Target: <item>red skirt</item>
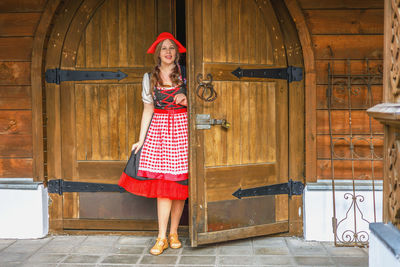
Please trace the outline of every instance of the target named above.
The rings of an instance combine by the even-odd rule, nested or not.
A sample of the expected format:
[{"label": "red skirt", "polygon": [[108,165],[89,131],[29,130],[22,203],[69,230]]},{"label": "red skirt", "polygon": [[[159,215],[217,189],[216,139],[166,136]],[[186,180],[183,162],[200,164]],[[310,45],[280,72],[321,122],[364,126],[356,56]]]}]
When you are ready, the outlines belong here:
[{"label": "red skirt", "polygon": [[140,180],[130,177],[123,173],[118,184],[128,191],[134,194],[151,198],[164,198],[185,200],[188,196],[188,188],[187,184],[188,174],[188,142],[187,119],[187,113],[186,109],[170,110],[163,110],[155,109],[153,117],[144,143],[141,151],[139,167],[137,176],[149,178],[148,180]]}]

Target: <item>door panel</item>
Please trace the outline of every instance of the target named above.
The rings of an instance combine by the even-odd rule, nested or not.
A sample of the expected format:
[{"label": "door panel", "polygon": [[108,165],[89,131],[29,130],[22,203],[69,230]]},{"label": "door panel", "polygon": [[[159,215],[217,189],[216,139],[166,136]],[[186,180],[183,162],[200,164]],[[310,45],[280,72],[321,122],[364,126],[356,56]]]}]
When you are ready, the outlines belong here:
[{"label": "door panel", "polygon": [[[173,1],[163,1],[161,5],[157,4],[158,0],[149,1],[141,0],[105,0],[92,14],[90,20],[82,29],[76,30],[84,18],[76,17],[71,23],[73,31],[68,32],[62,53],[61,69],[115,71],[120,70],[129,76],[121,81],[115,80],[83,81],[79,82],[63,82],[60,86],[61,115],[60,115],[62,139],[62,180],[71,181],[117,184],[130,153],[131,146],[138,138],[143,107],[141,96],[143,74],[151,70],[154,64],[153,56],[145,53],[160,31],[171,31],[174,23]],[[65,229],[157,230],[156,204],[154,200],[125,193],[63,193],[63,216]],[[143,226],[143,222],[147,222],[147,226]],[[81,9],[87,8],[82,4]]]},{"label": "door panel", "polygon": [[[188,77],[197,77],[198,73],[202,73],[204,78],[209,72],[215,79],[212,83],[218,95],[214,102],[205,102],[195,95],[197,84],[191,86],[191,130],[190,136],[191,148],[191,184],[190,191],[192,223],[191,228],[192,246],[208,243],[288,231],[288,195],[265,196],[242,199],[237,199],[232,195],[236,190],[287,182],[288,178],[288,89],[287,82],[282,80],[245,78],[241,81],[230,72],[238,67],[247,68],[286,67],[286,55],[279,25],[269,1],[258,2],[254,0],[212,0],[195,1],[187,3],[198,13],[201,9],[201,18],[188,19],[188,30],[192,29],[194,33],[188,36],[189,48],[188,53],[189,65],[194,64]],[[228,130],[216,125],[208,130],[199,130],[194,127],[196,114],[208,114],[215,119],[226,119],[231,125]]]}]

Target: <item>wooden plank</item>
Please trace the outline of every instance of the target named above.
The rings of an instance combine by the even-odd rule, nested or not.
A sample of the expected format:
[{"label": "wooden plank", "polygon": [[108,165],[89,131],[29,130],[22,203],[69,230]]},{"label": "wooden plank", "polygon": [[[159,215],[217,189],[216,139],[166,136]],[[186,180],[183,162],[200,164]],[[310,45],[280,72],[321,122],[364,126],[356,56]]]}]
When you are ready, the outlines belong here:
[{"label": "wooden plank", "polygon": [[303,11],[298,2],[294,0],[285,0],[285,4],[296,26],[299,40],[301,44],[303,56],[305,72],[305,117],[305,175],[306,181],[315,182],[316,180],[316,113],[314,112],[316,108],[316,73],[314,51],[311,37],[307,23],[304,17]]},{"label": "wooden plank", "polygon": [[31,96],[31,87],[29,86],[0,86],[0,109],[31,109],[32,106],[31,101],[32,103]]},{"label": "wooden plank", "polygon": [[379,9],[383,8],[383,1],[379,0],[354,0],[350,1],[342,0],[337,0],[333,1],[329,0],[299,0],[300,6],[304,9],[359,9],[364,8],[362,9],[379,8]]},{"label": "wooden plank", "polygon": [[[92,102],[93,98],[93,90],[96,90],[96,86],[85,86],[85,101],[86,105],[85,110],[85,141],[86,139],[85,146],[85,159],[90,161],[93,157],[93,132],[95,128],[93,126],[92,118],[93,106]],[[97,146],[97,143],[94,144]]]},{"label": "wooden plank", "polygon": [[103,55],[99,51],[100,40],[102,35],[100,30],[101,12],[96,12],[90,22],[87,26],[85,32],[85,57],[86,67],[100,67],[100,59]]},{"label": "wooden plank", "polygon": [[[108,60],[107,67],[119,67],[119,20],[119,11],[118,0],[110,0],[106,2],[108,5],[107,13],[107,17],[105,20],[108,26],[105,30],[108,37],[108,46],[107,44],[108,52]],[[105,5],[102,7],[105,8]]]},{"label": "wooden plank", "polygon": [[17,99],[30,98],[31,96],[31,87],[29,86],[0,86],[0,98],[19,98]]},{"label": "wooden plank", "polygon": [[9,110],[5,110],[0,112],[0,134],[11,134],[28,135],[32,135],[32,127],[31,120],[32,112],[29,110],[19,110],[13,111]]},{"label": "wooden plank", "polygon": [[249,146],[249,119],[250,121],[249,112],[249,83],[247,82],[242,82],[240,85],[240,94],[241,104],[240,108],[241,118],[241,122],[240,126],[241,130],[240,138],[241,148],[240,163],[242,164],[251,163],[249,159],[249,155],[250,151]]},{"label": "wooden plank", "polygon": [[276,174],[277,176],[277,168],[276,164],[253,164],[251,165],[242,165],[226,167],[206,168],[205,171],[205,179],[206,185],[207,201],[211,202],[232,199],[237,199],[232,194],[241,187],[242,189],[273,184],[277,183]]},{"label": "wooden plank", "polygon": [[128,138],[128,134],[127,130],[128,122],[127,117],[128,111],[127,102],[128,104],[127,97],[127,86],[125,85],[126,86],[121,86],[118,91],[118,101],[119,101],[118,105],[119,109],[118,120],[118,136],[119,136],[118,140],[119,152],[119,160],[128,160],[128,158],[131,147],[129,147]]},{"label": "wooden plank", "polygon": [[91,142],[92,140],[91,148],[92,148],[91,152],[92,156],[91,158],[86,158],[89,160],[100,160],[101,158],[100,150],[101,146],[100,131],[101,131],[100,118],[100,105],[99,86],[93,86],[93,88],[91,91],[91,119],[90,117],[91,125]]},{"label": "wooden plank", "polygon": [[[289,132],[288,159],[289,163],[288,178],[297,181],[305,183],[305,149],[305,116],[304,112],[305,108],[305,83],[301,82],[293,82],[288,85],[288,89],[289,101],[288,105],[289,109]],[[287,63],[288,65],[304,67],[303,58],[303,54],[301,50],[301,44],[298,36],[299,34],[292,18],[284,2],[279,0],[275,1],[270,1],[273,5],[280,24],[286,49]],[[282,196],[276,196],[276,221],[288,219],[290,223],[289,226],[289,232],[293,235],[301,236],[303,233],[303,221],[302,210],[303,206],[302,197],[297,198]]]},{"label": "wooden plank", "polygon": [[[371,179],[372,171],[372,166],[371,161],[355,161],[354,164],[354,179],[369,180]],[[352,169],[351,165],[352,165],[351,161],[334,161],[335,173],[335,179],[352,179]],[[331,168],[331,160],[317,160],[318,179],[332,179]],[[383,177],[383,161],[374,161],[374,175],[375,179],[381,180]]]},{"label": "wooden plank", "polygon": [[226,41],[226,37],[225,33],[227,29],[226,28],[225,5],[225,0],[212,0],[211,3],[211,17],[209,21],[216,22],[211,24],[211,29],[212,37],[211,35],[212,45],[212,62],[226,62],[226,53],[225,53],[227,45]]},{"label": "wooden plank", "polygon": [[272,233],[278,233],[287,232],[289,228],[287,221],[277,222],[277,223],[261,225],[253,226],[246,227],[228,230],[219,231],[206,233],[198,233],[198,244],[204,244],[215,243],[223,241],[233,240],[251,237],[255,236],[259,236],[266,235]]},{"label": "wooden plank", "polygon": [[14,110],[27,109],[31,109],[32,107],[31,98],[26,97],[24,98],[0,98],[0,109]]},{"label": "wooden plank", "polygon": [[85,119],[86,117],[86,90],[85,85],[79,84],[75,84],[75,110],[76,132],[74,133],[76,136],[76,156],[77,160],[86,160],[86,141],[87,143],[86,134],[87,136],[86,129]]},{"label": "wooden plank", "polygon": [[[127,0],[119,0],[118,4],[119,8],[118,10],[119,14],[118,15],[119,20],[118,18],[119,45],[119,49],[118,53],[119,59],[119,66],[122,67],[127,67],[128,65],[128,57],[127,59],[128,53],[128,45],[127,38],[128,30],[127,32],[128,19],[127,4],[128,6]],[[167,1],[162,1],[165,2]]]},{"label": "wooden plank", "polygon": [[97,230],[131,230],[146,231],[157,230],[158,226],[156,221],[148,221],[142,220],[144,221],[132,220],[115,220],[107,219],[103,220],[95,219],[64,219],[64,228],[69,230],[74,229]]},{"label": "wooden plank", "polygon": [[28,177],[32,177],[32,159],[30,158],[0,158],[0,177],[3,178],[15,178]]},{"label": "wooden plank", "polygon": [[[379,157],[383,158],[383,132],[382,135],[374,135],[371,140],[369,135],[354,135],[353,138],[354,152],[361,157],[369,158],[371,157],[370,144],[371,141],[374,146],[374,153]],[[334,152],[338,157],[351,158],[350,149],[350,141],[348,137],[341,135],[335,135],[333,141],[334,139]],[[318,159],[329,159],[331,156],[330,139],[330,135],[317,135],[317,141],[318,153],[317,155]],[[344,138],[346,139],[339,139]]]},{"label": "wooden plank", "polygon": [[105,160],[110,160],[110,135],[109,112],[109,101],[108,97],[109,93],[109,86],[101,85],[99,88],[99,117],[100,143],[100,159]]},{"label": "wooden plank", "polygon": [[108,25],[108,18],[109,14],[111,16],[108,11],[112,3],[112,1],[105,1],[101,7],[98,12],[100,17],[99,26],[100,24],[100,33],[99,31],[100,36],[99,43],[95,44],[100,46],[96,49],[96,52],[100,53],[100,66],[104,68],[104,67],[108,67],[108,59],[109,57],[108,52],[109,52],[108,48],[110,39],[108,38],[112,37],[108,34],[109,29],[112,25]]},{"label": "wooden plank", "polygon": [[289,199],[287,195],[275,195],[275,217],[277,222],[282,221],[288,221],[289,219]]},{"label": "wooden plank", "polygon": [[29,85],[31,84],[30,79],[30,74],[31,68],[30,70],[31,65],[30,62],[0,62],[0,85]]},{"label": "wooden plank", "polygon": [[311,34],[383,34],[383,9],[352,10],[334,9],[336,10],[304,10],[304,15],[308,23]]},{"label": "wooden plank", "polygon": [[[332,132],[334,134],[350,134],[349,117],[349,112],[346,110],[334,110],[331,112]],[[369,117],[366,111],[360,110],[354,110],[351,112],[352,122],[352,130],[353,134],[358,134],[369,133]],[[317,110],[317,133],[322,134],[329,134],[329,119],[327,110]],[[379,122],[372,118],[372,133],[383,133],[383,125],[379,123]]]},{"label": "wooden plank", "polygon": [[38,0],[34,1],[30,0],[4,0],[0,2],[0,10],[3,12],[41,12],[44,8],[47,1],[45,0]]},{"label": "wooden plank", "polygon": [[112,183],[117,184],[124,168],[126,164],[126,161],[80,161],[78,163],[79,181],[91,182],[102,183]]},{"label": "wooden plank", "polygon": [[315,57],[317,59],[329,59],[333,58],[338,59],[362,59],[366,58],[373,59],[383,59],[383,35],[313,35],[312,40],[314,45]]},{"label": "wooden plank", "polygon": [[[345,74],[348,72],[347,68],[347,60],[342,60],[335,59],[331,60],[316,60],[315,63],[316,65],[317,79],[316,83],[319,85],[328,84],[328,63],[330,63],[334,74]],[[365,60],[350,60],[350,74],[367,74],[367,65]],[[383,60],[369,60],[369,67],[371,73],[378,74],[382,72],[383,66]]]},{"label": "wooden plank", "polygon": [[3,47],[0,51],[0,61],[31,61],[32,46],[33,38],[31,37],[2,37],[0,40],[0,47]]},{"label": "wooden plank", "polygon": [[15,158],[28,157],[32,157],[32,136],[28,135],[0,134],[0,157],[10,157]]},{"label": "wooden plank", "polygon": [[[113,160],[119,160],[119,138],[125,138],[125,136],[119,136],[119,132],[118,115],[120,114],[118,94],[119,92],[119,87],[121,86],[115,85],[110,85],[109,88],[109,93],[108,97],[109,101],[109,107],[108,116],[110,131],[110,159]],[[120,107],[123,108],[124,106]]]},{"label": "wooden plank", "polygon": [[38,23],[42,13],[36,12],[38,13],[0,13],[0,37],[13,36],[13,37],[20,36],[33,36]]},{"label": "wooden plank", "polygon": [[[367,86],[357,85],[351,86],[351,105],[352,109],[367,109],[377,104],[382,103],[382,98],[383,90],[382,85],[371,85],[371,95],[369,95]],[[348,109],[348,97],[349,93],[347,88],[341,89],[343,88],[335,87],[333,91],[331,106],[332,109]],[[317,109],[327,109],[327,102],[328,104],[327,95],[327,85],[317,85]]]}]

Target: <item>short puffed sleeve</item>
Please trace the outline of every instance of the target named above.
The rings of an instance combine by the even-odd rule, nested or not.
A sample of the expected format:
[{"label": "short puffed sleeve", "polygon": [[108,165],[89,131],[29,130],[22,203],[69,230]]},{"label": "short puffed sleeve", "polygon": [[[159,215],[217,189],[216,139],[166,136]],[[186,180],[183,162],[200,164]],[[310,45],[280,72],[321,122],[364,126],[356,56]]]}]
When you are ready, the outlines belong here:
[{"label": "short puffed sleeve", "polygon": [[150,89],[150,78],[148,73],[145,73],[143,77],[142,86],[142,99],[144,103],[148,103],[149,104],[153,103],[152,94],[151,96]]}]

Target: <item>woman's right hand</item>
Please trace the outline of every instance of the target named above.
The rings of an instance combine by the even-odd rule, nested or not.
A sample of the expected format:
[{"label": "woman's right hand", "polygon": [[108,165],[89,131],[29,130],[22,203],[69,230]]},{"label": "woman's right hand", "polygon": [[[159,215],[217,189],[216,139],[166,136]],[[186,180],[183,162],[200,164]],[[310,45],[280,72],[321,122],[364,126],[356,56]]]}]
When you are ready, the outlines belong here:
[{"label": "woman's right hand", "polygon": [[137,153],[143,145],[143,141],[140,141],[132,145],[132,147],[131,151],[135,151],[135,154],[137,154]]}]

